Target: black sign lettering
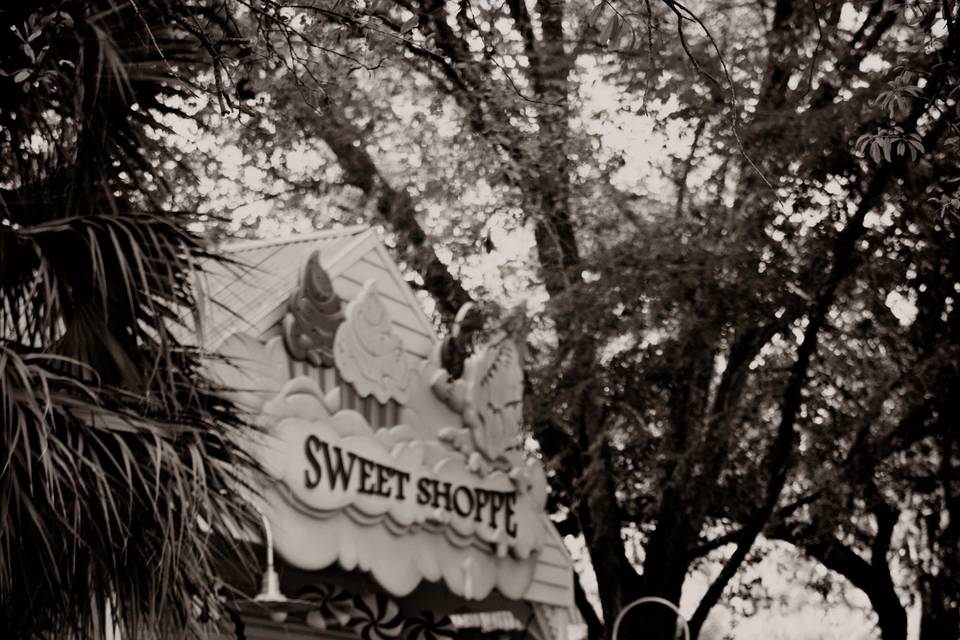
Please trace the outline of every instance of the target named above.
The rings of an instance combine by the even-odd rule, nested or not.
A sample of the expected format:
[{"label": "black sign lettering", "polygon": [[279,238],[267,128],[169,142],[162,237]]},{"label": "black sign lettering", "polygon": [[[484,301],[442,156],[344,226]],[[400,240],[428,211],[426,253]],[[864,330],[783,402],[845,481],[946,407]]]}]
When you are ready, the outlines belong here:
[{"label": "black sign lettering", "polygon": [[515,493],[510,493],[508,494],[504,494],[505,504],[505,529],[508,536],[516,536],[518,530],[517,525],[513,520],[514,514],[514,507],[517,497]]},{"label": "black sign lettering", "polygon": [[[332,446],[332,447],[321,441],[323,456],[326,464],[327,474],[331,490],[335,490],[339,482],[343,490],[347,490],[353,473],[354,464],[358,457],[351,452],[347,452],[347,457],[349,461],[348,466],[344,466],[343,453],[340,447]],[[333,461],[330,454],[332,448],[337,462]]]},{"label": "black sign lettering", "polygon": [[[315,488],[319,483],[321,479],[321,468],[319,462],[316,457],[316,453],[321,447],[325,447],[325,443],[319,440],[316,436],[311,435],[307,437],[304,446],[305,454],[310,467],[305,470],[305,486],[309,489]],[[314,474],[311,478],[311,470]]]},{"label": "black sign lettering", "polygon": [[404,484],[409,481],[411,477],[409,473],[401,471],[396,471],[397,477],[397,493],[396,498],[399,500],[405,500],[404,489]]},{"label": "black sign lettering", "polygon": [[453,507],[455,512],[462,517],[467,517],[473,515],[475,501],[473,492],[470,487],[462,486],[458,486],[453,493]]},{"label": "black sign lettering", "polygon": [[389,485],[388,481],[395,473],[396,471],[378,463],[376,471],[377,489],[377,494],[384,497],[390,497],[392,493],[392,489]]},{"label": "black sign lettering", "polygon": [[431,484],[437,482],[426,477],[420,477],[417,482],[417,494],[416,501],[418,505],[426,505],[430,503],[432,498]]},{"label": "black sign lettering", "polygon": [[376,492],[376,486],[368,485],[368,481],[373,478],[373,471],[376,465],[373,461],[359,457],[360,467],[360,481],[358,489],[359,492],[365,494],[371,494]]},{"label": "black sign lettering", "polygon": [[[307,465],[304,471],[304,484],[307,489],[316,489],[322,483],[332,491],[348,491],[355,488],[358,493],[400,501],[407,500],[406,488],[414,483],[416,495],[410,498],[421,507],[441,508],[461,518],[471,519],[477,523],[485,523],[493,529],[502,528],[508,536],[515,537],[519,531],[516,516],[517,496],[516,492],[498,491],[421,476],[415,476],[409,473],[361,456],[326,442],[314,435],[308,435],[304,442],[304,453]],[[357,479],[354,483],[355,470]]]},{"label": "black sign lettering", "polygon": [[497,515],[499,511],[503,506],[504,502],[504,493],[500,492],[491,492],[489,524],[492,527],[496,527],[497,521]]},{"label": "black sign lettering", "polygon": [[440,481],[433,480],[434,490],[433,505],[435,508],[440,506],[440,500],[442,497],[444,502],[443,509],[449,511],[451,510],[450,502],[452,483]]}]

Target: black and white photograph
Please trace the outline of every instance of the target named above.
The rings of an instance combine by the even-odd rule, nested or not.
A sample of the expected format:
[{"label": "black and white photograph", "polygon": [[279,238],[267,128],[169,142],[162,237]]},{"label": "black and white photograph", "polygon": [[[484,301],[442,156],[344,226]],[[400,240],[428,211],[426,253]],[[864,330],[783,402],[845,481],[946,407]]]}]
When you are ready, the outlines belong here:
[{"label": "black and white photograph", "polygon": [[16,640],[960,640],[960,0],[0,0],[0,639]]}]

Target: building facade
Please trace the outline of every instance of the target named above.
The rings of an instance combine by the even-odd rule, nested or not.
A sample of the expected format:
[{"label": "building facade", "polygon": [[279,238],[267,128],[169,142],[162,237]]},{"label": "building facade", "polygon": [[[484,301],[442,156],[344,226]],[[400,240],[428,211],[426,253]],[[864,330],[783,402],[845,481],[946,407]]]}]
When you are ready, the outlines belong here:
[{"label": "building facade", "polygon": [[245,243],[225,248],[235,263],[210,267],[204,288],[205,310],[199,340],[224,357],[210,361],[210,370],[259,429],[248,443],[265,468],[267,479],[251,497],[263,514],[263,532],[236,532],[256,544],[263,566],[235,568],[238,582],[263,575],[259,595],[237,599],[227,638],[417,638],[524,637],[565,640],[574,615],[572,562],[545,511],[547,485],[542,466],[524,455],[520,440],[523,376],[521,368],[524,318],[518,312],[482,332],[467,310],[441,340],[404,277],[372,230],[354,227],[276,241]]}]

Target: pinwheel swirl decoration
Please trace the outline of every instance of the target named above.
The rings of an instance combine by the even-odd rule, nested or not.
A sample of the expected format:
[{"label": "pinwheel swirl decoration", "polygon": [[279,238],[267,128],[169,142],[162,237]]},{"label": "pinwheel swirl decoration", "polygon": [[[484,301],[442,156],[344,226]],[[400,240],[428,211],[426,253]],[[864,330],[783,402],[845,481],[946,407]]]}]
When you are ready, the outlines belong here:
[{"label": "pinwheel swirl decoration", "polygon": [[332,627],[346,627],[355,611],[354,600],[353,596],[338,586],[332,585],[323,585],[315,586],[311,585],[300,591],[297,598],[316,602],[316,607],[306,614],[305,621],[308,626],[322,630]]},{"label": "pinwheel swirl decoration", "polygon": [[448,617],[436,618],[432,612],[424,611],[418,616],[412,617],[406,620],[403,631],[403,640],[454,640],[456,636],[456,630]]},{"label": "pinwheel swirl decoration", "polygon": [[371,593],[355,598],[353,614],[347,626],[352,629],[361,640],[392,640],[400,637],[403,627],[404,620],[396,603],[388,596],[382,593]]}]

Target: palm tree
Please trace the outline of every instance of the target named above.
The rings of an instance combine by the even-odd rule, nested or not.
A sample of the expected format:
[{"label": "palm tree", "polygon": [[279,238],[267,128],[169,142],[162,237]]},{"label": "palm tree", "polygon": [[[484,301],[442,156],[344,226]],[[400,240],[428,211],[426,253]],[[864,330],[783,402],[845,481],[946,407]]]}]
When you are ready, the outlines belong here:
[{"label": "palm tree", "polygon": [[216,575],[231,552],[231,526],[251,522],[242,494],[257,466],[237,444],[245,428],[236,411],[203,376],[202,353],[179,339],[195,305],[193,278],[202,261],[213,258],[188,228],[192,216],[169,208],[169,187],[159,167],[172,156],[155,133],[164,129],[163,119],[191,89],[190,82],[211,60],[198,39],[197,3],[168,0],[44,0],[6,4],[0,16],[0,427],[0,636],[102,636],[107,610],[126,637],[177,636],[200,629],[202,604],[215,602]]}]

